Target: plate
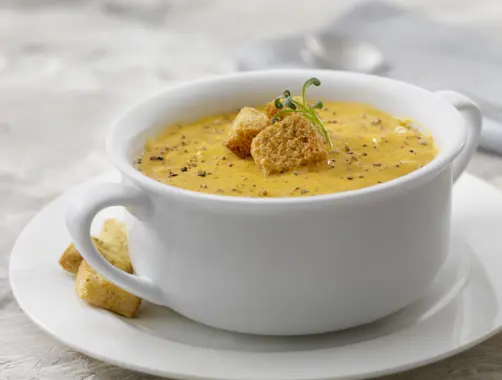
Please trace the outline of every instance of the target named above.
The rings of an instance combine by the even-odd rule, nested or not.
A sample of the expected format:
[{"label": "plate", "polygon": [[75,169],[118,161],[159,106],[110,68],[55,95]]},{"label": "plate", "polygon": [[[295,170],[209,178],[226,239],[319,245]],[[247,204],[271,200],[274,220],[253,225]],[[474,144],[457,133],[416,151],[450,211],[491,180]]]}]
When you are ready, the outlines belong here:
[{"label": "plate", "polygon": [[[249,380],[253,379],[284,380],[357,379],[388,374],[417,367],[453,355],[478,343],[502,329],[502,277],[499,269],[502,265],[500,250],[502,243],[502,193],[475,177],[465,174],[455,186],[453,212],[453,234],[450,256],[427,294],[404,310],[372,324],[336,333],[299,337],[265,337],[225,332],[193,322],[168,309],[145,303],[141,307],[138,318],[129,320],[88,305],[76,296],[73,286],[73,278],[58,266],[58,258],[70,241],[64,222],[64,213],[72,191],[67,192],[47,206],[26,226],[14,246],[10,261],[10,283],[18,303],[31,320],[52,336],[74,349],[97,359],[142,372],[162,376],[188,379]],[[110,208],[98,215],[93,226],[96,233],[105,217],[121,217],[121,208]],[[94,179],[80,186],[105,181],[118,181],[117,174]]]}]

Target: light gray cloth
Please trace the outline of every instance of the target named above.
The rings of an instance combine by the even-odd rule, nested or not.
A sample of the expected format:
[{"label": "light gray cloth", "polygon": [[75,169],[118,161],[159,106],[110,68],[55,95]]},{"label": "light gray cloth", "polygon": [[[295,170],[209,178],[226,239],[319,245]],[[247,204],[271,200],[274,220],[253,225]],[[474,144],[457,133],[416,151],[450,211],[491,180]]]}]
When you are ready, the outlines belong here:
[{"label": "light gray cloth", "polygon": [[334,31],[347,34],[375,44],[381,49],[388,64],[388,70],[383,75],[418,84],[433,90],[448,88],[464,92],[486,100],[494,104],[502,104],[502,50],[499,43],[477,35],[471,31],[456,28],[429,20],[419,13],[407,10],[382,2],[372,2],[358,5],[348,12],[334,20],[328,27]]},{"label": "light gray cloth", "polygon": [[360,5],[331,23],[328,28],[337,33],[346,33],[374,44],[381,49],[388,64],[384,75],[414,83],[431,90],[450,89],[460,91],[471,97],[481,108],[485,117],[480,143],[482,149],[502,154],[502,69],[502,50],[497,42],[481,37],[470,31],[455,28],[432,21],[415,12],[399,8],[383,2],[373,2]]},{"label": "light gray cloth", "polygon": [[[478,103],[486,117],[480,143],[482,148],[502,154],[502,83],[497,79],[502,77],[502,50],[497,42],[478,35],[472,31],[452,27],[445,24],[435,22],[414,11],[406,10],[388,3],[376,1],[359,4],[334,20],[317,32],[322,42],[331,33],[336,36],[344,35],[375,45],[383,54],[385,65],[376,73],[416,84],[431,90],[451,89],[464,93]],[[303,35],[298,34],[274,39],[253,41],[243,46],[236,55],[236,60],[239,67],[246,70],[279,67],[318,67],[317,63],[304,53],[308,49]],[[336,54],[332,63],[336,68]]]}]

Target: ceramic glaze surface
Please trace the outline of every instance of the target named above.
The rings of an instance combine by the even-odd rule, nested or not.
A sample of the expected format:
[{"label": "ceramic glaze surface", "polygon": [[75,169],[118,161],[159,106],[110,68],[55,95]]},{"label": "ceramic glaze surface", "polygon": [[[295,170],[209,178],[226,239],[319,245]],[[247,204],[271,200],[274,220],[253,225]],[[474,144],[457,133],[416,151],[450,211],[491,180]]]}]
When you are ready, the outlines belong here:
[{"label": "ceramic glaze surface", "polygon": [[[478,108],[464,96],[452,92],[432,93],[407,84],[383,78],[338,72],[294,70],[233,75],[195,82],[172,89],[148,100],[133,109],[114,126],[107,142],[111,160],[122,173],[124,183],[99,185],[77,195],[67,215],[68,228],[77,247],[90,265],[121,287],[154,303],[168,306],[197,321],[224,329],[249,333],[275,335],[302,335],[337,330],[373,321],[406,306],[421,295],[437,274],[446,256],[450,235],[452,178],[456,179],[465,167],[477,144],[481,120]],[[300,81],[309,76],[322,77],[324,89],[319,94],[374,104],[387,112],[405,114],[428,127],[439,148],[438,156],[426,166],[393,181],[355,191],[314,197],[269,199],[221,196],[191,192],[159,183],[139,173],[132,165],[131,156],[138,153],[146,139],[170,121],[202,117],[207,110],[252,103],[271,97],[275,90]],[[127,206],[132,258],[137,276],[127,275],[107,263],[95,250],[89,237],[89,228],[96,212],[110,205]],[[221,94],[233,94],[227,105],[218,101]],[[209,88],[215,92],[214,100],[206,100]],[[186,279],[196,276],[198,282],[189,284]],[[191,99],[189,117],[184,104]],[[463,110],[461,115],[450,103]]]}]

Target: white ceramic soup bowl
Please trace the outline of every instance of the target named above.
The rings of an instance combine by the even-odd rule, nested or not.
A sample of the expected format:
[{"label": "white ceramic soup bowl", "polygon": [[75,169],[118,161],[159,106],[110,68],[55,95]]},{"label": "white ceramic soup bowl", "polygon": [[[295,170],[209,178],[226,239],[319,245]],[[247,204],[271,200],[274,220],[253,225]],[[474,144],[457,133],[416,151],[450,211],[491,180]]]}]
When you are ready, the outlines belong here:
[{"label": "white ceramic soup bowl", "polygon": [[[439,271],[448,253],[450,234],[452,184],[465,168],[476,147],[481,126],[481,116],[478,108],[466,97],[452,92],[432,93],[412,85],[384,78],[344,72],[308,70],[288,70],[242,73],[195,81],[171,88],[133,107],[112,128],[107,143],[108,155],[123,177],[120,184],[100,184],[76,194],[67,216],[67,225],[77,247],[89,264],[113,283],[148,301],[169,307],[191,319],[222,329],[255,334],[290,335],[319,333],[347,328],[371,322],[401,309],[422,295]],[[298,94],[305,80],[313,75],[321,79],[323,85],[311,90],[311,98],[364,102],[397,116],[411,118],[425,127],[433,136],[439,149],[437,157],[424,167],[410,174],[380,185],[336,194],[295,198],[255,198],[220,196],[194,192],[159,183],[137,171],[131,163],[142,151],[145,140],[170,124],[189,122],[208,115],[264,103],[274,98],[286,88]],[[126,274],[107,263],[95,249],[89,236],[91,223],[97,212],[111,205],[125,205],[131,257],[136,275]]]}]

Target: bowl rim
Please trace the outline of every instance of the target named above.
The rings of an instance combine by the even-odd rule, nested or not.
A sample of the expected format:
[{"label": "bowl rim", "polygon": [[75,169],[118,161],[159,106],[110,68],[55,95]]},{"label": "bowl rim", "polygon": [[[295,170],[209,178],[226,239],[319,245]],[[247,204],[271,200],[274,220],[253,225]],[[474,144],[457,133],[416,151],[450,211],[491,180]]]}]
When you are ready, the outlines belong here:
[{"label": "bowl rim", "polygon": [[288,205],[321,204],[327,202],[333,202],[351,199],[359,199],[390,194],[392,189],[405,191],[429,180],[435,175],[451,164],[456,157],[462,150],[466,142],[467,128],[456,128],[457,134],[452,134],[451,144],[426,165],[408,174],[383,183],[358,189],[335,193],[300,197],[258,197],[232,196],[197,192],[158,182],[138,171],[126,156],[123,147],[118,145],[114,137],[120,130],[121,126],[134,112],[160,97],[172,92],[182,91],[202,85],[212,84],[216,86],[218,81],[227,80],[237,80],[248,77],[263,78],[268,76],[281,75],[296,75],[302,78],[314,76],[319,77],[330,75],[339,75],[372,81],[377,81],[384,85],[395,84],[403,85],[426,96],[436,96],[435,100],[458,115],[460,121],[463,121],[458,111],[451,103],[429,91],[415,85],[393,79],[373,75],[332,70],[288,69],[268,70],[241,72],[202,78],[177,84],[167,88],[134,104],[113,123],[106,140],[106,148],[110,162],[131,182],[141,188],[150,190],[157,194],[174,197],[180,200],[186,200],[208,202],[217,202],[229,205]]}]

